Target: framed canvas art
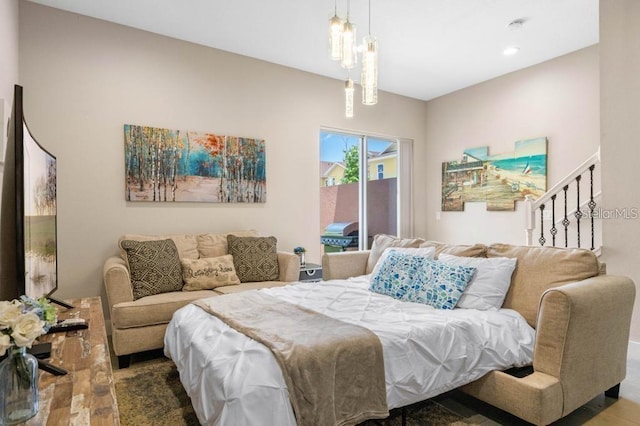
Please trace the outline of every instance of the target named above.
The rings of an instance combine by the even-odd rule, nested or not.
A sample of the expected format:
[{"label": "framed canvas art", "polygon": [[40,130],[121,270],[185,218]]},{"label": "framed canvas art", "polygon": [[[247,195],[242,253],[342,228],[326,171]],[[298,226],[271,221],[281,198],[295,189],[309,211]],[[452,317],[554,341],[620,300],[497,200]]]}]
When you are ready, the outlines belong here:
[{"label": "framed canvas art", "polygon": [[265,141],[261,139],[219,135],[207,133],[159,128],[126,124],[124,128],[125,152],[125,193],[127,201],[168,202],[258,203],[264,203],[266,199]]}]

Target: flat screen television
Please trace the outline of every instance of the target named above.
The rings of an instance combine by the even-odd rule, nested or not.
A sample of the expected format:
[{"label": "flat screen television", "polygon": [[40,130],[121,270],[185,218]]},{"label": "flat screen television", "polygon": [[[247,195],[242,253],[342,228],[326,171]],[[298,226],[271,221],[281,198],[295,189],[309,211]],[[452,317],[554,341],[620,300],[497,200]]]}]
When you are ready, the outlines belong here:
[{"label": "flat screen television", "polygon": [[23,88],[16,84],[14,91],[14,98],[4,165],[0,225],[1,238],[0,253],[0,300],[11,300],[24,295],[35,298],[46,297],[63,306],[71,307],[65,303],[51,298],[51,294],[58,289],[57,222],[57,158],[39,144],[28,129],[23,112]]}]

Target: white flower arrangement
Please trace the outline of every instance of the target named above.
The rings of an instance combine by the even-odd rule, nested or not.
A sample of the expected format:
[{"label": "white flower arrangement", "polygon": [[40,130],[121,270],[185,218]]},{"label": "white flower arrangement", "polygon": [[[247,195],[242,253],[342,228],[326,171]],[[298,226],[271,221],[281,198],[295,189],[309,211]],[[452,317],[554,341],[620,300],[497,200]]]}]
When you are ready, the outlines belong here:
[{"label": "white flower arrangement", "polygon": [[13,346],[30,348],[36,339],[47,332],[51,326],[57,322],[57,309],[51,305],[46,298],[35,299],[23,296],[19,300],[7,301],[0,301],[0,356],[4,355],[9,348]]}]

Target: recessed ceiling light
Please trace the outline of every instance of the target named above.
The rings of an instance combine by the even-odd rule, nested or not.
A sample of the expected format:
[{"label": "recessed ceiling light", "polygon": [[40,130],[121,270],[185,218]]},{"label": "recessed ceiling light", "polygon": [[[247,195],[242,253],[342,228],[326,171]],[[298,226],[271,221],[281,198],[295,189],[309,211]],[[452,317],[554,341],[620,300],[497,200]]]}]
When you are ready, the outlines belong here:
[{"label": "recessed ceiling light", "polygon": [[508,46],[508,47],[504,49],[503,53],[505,56],[509,56],[514,55],[519,52],[520,48],[517,46]]},{"label": "recessed ceiling light", "polygon": [[520,18],[512,21],[507,25],[508,30],[512,31],[516,31],[521,29],[523,27],[525,20],[524,18]]}]

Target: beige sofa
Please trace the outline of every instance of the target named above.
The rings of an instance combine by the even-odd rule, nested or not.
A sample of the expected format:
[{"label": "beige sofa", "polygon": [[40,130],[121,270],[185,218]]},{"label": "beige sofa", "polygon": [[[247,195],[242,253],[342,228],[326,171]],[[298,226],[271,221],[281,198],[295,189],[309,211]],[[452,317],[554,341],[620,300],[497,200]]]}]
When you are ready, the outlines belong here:
[{"label": "beige sofa", "polygon": [[324,280],[339,279],[370,273],[385,247],[436,247],[436,256],[443,252],[459,256],[517,258],[517,263],[503,307],[518,310],[537,331],[532,369],[524,376],[495,371],[460,389],[465,392],[534,424],[546,425],[565,416],[603,392],[617,398],[620,383],[625,376],[630,323],[635,295],[635,285],[628,277],[606,275],[596,256],[589,250],[514,246],[505,244],[458,246],[417,239],[398,239],[387,236],[376,236],[371,251],[348,252],[325,254],[322,259]]},{"label": "beige sofa", "polygon": [[[123,252],[118,256],[109,257],[104,264],[103,275],[110,315],[113,349],[118,358],[120,369],[129,366],[130,354],[164,347],[164,336],[167,325],[175,311],[196,299],[257,288],[280,286],[299,279],[300,267],[299,257],[292,253],[277,251],[279,275],[278,281],[247,282],[219,287],[211,290],[176,291],[146,296],[135,300],[133,293],[129,269]],[[219,256],[228,254],[226,238],[228,233],[223,234],[177,235],[160,236],[156,235],[123,235],[119,241],[128,240],[144,241],[170,238],[175,242],[180,258],[194,259]],[[237,236],[258,236],[255,231],[231,232]]]}]

